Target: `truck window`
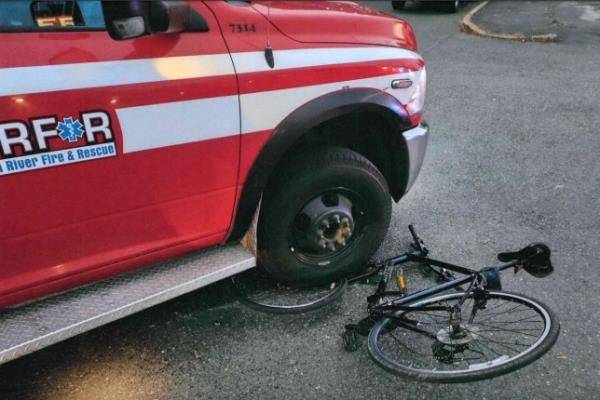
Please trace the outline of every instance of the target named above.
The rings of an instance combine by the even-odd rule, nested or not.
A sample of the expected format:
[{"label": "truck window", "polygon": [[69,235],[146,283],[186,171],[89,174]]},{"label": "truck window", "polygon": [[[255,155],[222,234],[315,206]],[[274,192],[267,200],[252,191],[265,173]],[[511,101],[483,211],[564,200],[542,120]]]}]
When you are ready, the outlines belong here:
[{"label": "truck window", "polygon": [[104,22],[100,0],[26,0],[2,0],[0,4],[0,31],[58,31],[81,30],[104,30]]}]

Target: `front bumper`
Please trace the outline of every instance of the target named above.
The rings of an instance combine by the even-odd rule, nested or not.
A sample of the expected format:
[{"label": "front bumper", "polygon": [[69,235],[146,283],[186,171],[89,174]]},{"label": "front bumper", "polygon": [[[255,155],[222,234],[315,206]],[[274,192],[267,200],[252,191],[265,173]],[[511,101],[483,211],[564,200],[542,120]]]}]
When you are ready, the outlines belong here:
[{"label": "front bumper", "polygon": [[421,122],[418,126],[403,132],[403,135],[408,155],[408,175],[406,183],[405,193],[408,192],[414,183],[422,167],[428,141],[428,135],[429,127],[425,122]]}]

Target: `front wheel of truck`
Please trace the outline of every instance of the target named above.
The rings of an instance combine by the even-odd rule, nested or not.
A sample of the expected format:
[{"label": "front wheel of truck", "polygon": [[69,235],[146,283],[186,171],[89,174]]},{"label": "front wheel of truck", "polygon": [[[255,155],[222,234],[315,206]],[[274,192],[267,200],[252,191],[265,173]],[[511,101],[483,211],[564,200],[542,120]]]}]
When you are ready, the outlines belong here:
[{"label": "front wheel of truck", "polygon": [[440,11],[444,12],[445,13],[455,13],[459,10],[460,0],[446,0],[444,1],[436,1],[435,3]]},{"label": "front wheel of truck", "polygon": [[401,10],[404,8],[406,1],[394,0],[395,1],[391,1],[393,9],[396,10]]},{"label": "front wheel of truck", "polygon": [[360,272],[385,237],[391,216],[391,202],[389,189],[385,179],[376,167],[364,156],[345,148],[328,146],[306,151],[288,160],[273,178],[264,194],[258,224],[258,251],[259,261],[265,269],[278,279],[299,284],[314,284],[328,282]]}]

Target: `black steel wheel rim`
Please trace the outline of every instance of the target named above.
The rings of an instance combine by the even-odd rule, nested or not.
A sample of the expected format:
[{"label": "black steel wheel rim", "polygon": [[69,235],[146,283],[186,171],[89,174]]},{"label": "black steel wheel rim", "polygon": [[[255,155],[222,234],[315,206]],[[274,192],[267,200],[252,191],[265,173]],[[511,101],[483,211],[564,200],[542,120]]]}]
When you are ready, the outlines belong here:
[{"label": "black steel wheel rim", "polygon": [[302,205],[290,224],[288,242],[290,250],[299,261],[316,266],[324,267],[344,257],[355,248],[365,232],[367,217],[366,203],[362,196],[356,192],[347,188],[337,187],[324,190]]}]

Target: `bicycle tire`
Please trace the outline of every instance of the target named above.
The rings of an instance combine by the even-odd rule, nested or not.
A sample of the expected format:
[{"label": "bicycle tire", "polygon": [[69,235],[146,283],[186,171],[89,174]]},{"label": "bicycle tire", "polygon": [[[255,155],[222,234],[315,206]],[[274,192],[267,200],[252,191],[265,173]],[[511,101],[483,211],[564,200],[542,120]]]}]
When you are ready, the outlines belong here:
[{"label": "bicycle tire", "polygon": [[238,301],[244,305],[250,308],[260,312],[275,314],[298,314],[319,309],[331,303],[341,297],[347,287],[347,281],[343,280],[336,283],[332,289],[324,295],[314,300],[299,304],[291,305],[287,305],[263,303],[253,300],[244,294],[240,289],[234,276],[231,279],[234,290],[234,294]]},{"label": "bicycle tire", "polygon": [[[382,334],[390,332],[392,318],[383,318],[371,329],[368,339],[368,351],[371,357],[375,362],[386,370],[396,375],[414,380],[437,383],[461,383],[491,378],[511,372],[527,365],[544,355],[554,344],[559,334],[560,328],[559,322],[553,311],[539,301],[523,295],[502,291],[486,291],[490,298],[509,298],[518,303],[526,304],[538,313],[544,320],[544,331],[542,336],[528,348],[517,355],[504,360],[497,364],[490,362],[484,366],[480,362],[476,369],[470,370],[447,371],[441,370],[430,370],[404,365],[392,359],[390,355],[386,355],[379,346],[379,339]],[[423,300],[411,305],[422,306],[437,302],[460,298],[465,293],[452,293]],[[405,312],[400,311],[395,314],[398,316]]]}]

